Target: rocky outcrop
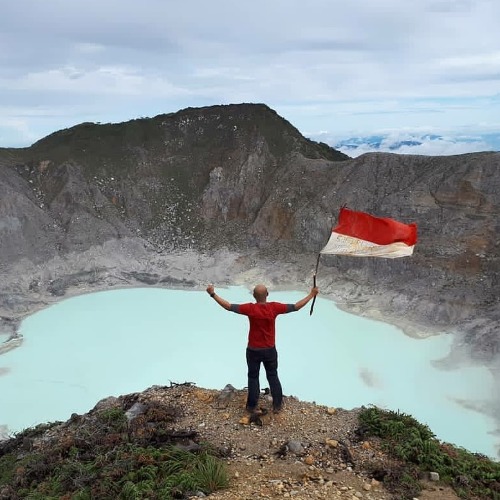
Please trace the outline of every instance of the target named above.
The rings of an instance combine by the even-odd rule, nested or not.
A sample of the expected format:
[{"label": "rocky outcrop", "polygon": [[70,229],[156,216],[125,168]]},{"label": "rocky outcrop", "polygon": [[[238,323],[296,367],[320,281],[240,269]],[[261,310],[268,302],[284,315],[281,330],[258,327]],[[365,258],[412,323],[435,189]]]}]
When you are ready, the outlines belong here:
[{"label": "rocky outcrop", "polygon": [[[246,393],[233,387],[228,398],[224,391],[207,390],[185,383],[168,387],[154,386],[142,392],[107,398],[98,402],[92,410],[82,415],[74,413],[67,421],[38,425],[0,443],[0,500],[15,500],[34,497],[43,498],[172,498],[189,499],[210,497],[215,500],[240,500],[254,498],[307,500],[312,498],[389,500],[395,498],[413,498],[417,495],[430,500],[458,500],[449,484],[470,497],[498,484],[494,479],[498,464],[476,458],[472,476],[464,462],[458,469],[452,459],[459,454],[452,445],[443,446],[442,456],[446,458],[447,486],[443,481],[430,487],[416,481],[419,470],[411,463],[412,457],[402,460],[390,454],[390,440],[371,436],[360,417],[364,409],[347,410],[327,407],[287,397],[285,410],[279,416],[265,411],[250,424],[248,417],[242,422]],[[203,476],[187,476],[197,470],[196,462],[205,458],[208,453],[212,458],[203,469]],[[409,434],[410,423],[399,422],[399,437]],[[428,461],[421,465],[422,473],[427,473]],[[414,455],[420,458],[420,449],[415,447]],[[465,479],[460,483],[453,483],[457,476]]]},{"label": "rocky outcrop", "polygon": [[[500,257],[500,153],[485,153],[446,157],[405,156],[389,154],[366,154],[353,160],[327,146],[307,140],[298,131],[265,105],[245,104],[194,109],[113,125],[83,124],[51,135],[28,148],[0,150],[0,267],[4,284],[0,297],[0,317],[16,318],[78,287],[142,283],[200,284],[210,257],[217,256],[217,265],[226,272],[216,276],[227,282],[262,276],[274,284],[294,287],[308,279],[318,251],[324,245],[341,206],[419,224],[419,241],[413,258],[392,260],[323,257],[318,280],[322,289],[354,312],[387,319],[410,328],[461,332],[460,341],[467,341],[467,353],[484,362],[495,363],[499,344],[496,331],[500,314],[498,306]],[[166,259],[190,251],[198,255],[180,276],[164,265]]]}]

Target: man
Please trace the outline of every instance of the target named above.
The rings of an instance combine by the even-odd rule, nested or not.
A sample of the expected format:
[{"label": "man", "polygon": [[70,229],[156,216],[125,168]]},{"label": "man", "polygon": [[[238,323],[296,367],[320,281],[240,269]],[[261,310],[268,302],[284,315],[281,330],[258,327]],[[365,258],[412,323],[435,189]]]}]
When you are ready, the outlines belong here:
[{"label": "man", "polygon": [[275,320],[278,315],[300,310],[304,306],[319,293],[318,287],[313,287],[308,295],[294,304],[285,304],[277,302],[267,302],[268,290],[264,285],[258,284],[252,292],[256,303],[232,304],[215,293],[213,285],[209,285],[206,290],[211,297],[224,309],[240,314],[245,315],[249,318],[249,330],[246,354],[248,369],[248,392],[246,408],[248,412],[252,413],[256,411],[260,391],[259,378],[260,364],[263,363],[270,388],[273,404],[273,410],[276,414],[281,411],[283,398],[282,389],[277,370],[278,366],[278,357],[275,345]]}]

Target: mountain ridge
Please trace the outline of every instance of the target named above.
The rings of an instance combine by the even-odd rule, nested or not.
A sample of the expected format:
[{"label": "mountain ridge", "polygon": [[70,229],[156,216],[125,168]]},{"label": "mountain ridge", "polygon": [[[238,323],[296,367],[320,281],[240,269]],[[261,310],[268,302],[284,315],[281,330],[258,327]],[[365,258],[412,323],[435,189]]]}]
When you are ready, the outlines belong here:
[{"label": "mountain ridge", "polygon": [[[324,244],[341,205],[419,225],[419,241],[412,259],[386,260],[322,257],[318,279],[323,292],[345,303],[346,310],[393,322],[413,331],[457,332],[457,359],[465,355],[497,368],[499,344],[497,336],[500,253],[497,235],[500,229],[500,153],[478,153],[449,157],[406,156],[374,152],[352,159],[323,144],[305,139],[298,130],[264,104],[238,104],[197,108],[116,124],[82,124],[50,135],[28,148],[0,150],[0,271],[5,284],[0,296],[0,314],[6,331],[8,322],[82,287],[108,286],[114,283],[135,284],[130,273],[154,283],[184,282],[203,287],[202,279],[219,277],[223,285],[251,277],[270,279],[272,285],[294,287],[309,279],[317,253]],[[183,277],[168,264],[183,268],[182,259],[187,252],[198,255],[190,261],[191,270]],[[205,266],[215,257],[227,263],[211,276]],[[465,340],[467,348],[458,348]]]}]

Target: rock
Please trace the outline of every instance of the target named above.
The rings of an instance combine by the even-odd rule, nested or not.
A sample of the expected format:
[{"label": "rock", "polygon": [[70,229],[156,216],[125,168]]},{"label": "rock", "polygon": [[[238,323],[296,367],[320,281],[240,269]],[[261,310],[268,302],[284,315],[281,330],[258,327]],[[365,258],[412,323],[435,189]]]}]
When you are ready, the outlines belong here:
[{"label": "rock", "polygon": [[250,423],[250,417],[248,416],[243,416],[239,421],[240,424],[245,425],[249,425]]},{"label": "rock", "polygon": [[27,451],[31,451],[33,448],[34,439],[26,437],[23,438],[22,446],[23,450]]},{"label": "rock", "polygon": [[237,391],[235,387],[230,384],[227,384],[217,397],[217,406],[220,407],[227,407],[230,401],[234,398],[237,393]]},{"label": "rock", "polygon": [[73,423],[77,422],[81,420],[81,416],[80,415],[76,413],[72,413],[70,418],[70,422]]},{"label": "rock", "polygon": [[95,405],[94,410],[99,411],[115,407],[118,405],[118,398],[114,397],[115,396],[110,396],[100,401]]},{"label": "rock", "polygon": [[325,438],[325,444],[332,448],[337,448],[339,444],[338,440],[332,439],[327,438],[326,440]]},{"label": "rock", "polygon": [[3,486],[0,490],[0,499],[5,500],[11,499],[12,498],[16,498],[17,495],[15,495],[15,490],[8,486],[4,487]]},{"label": "rock", "polygon": [[160,278],[157,274],[153,274],[145,272],[129,272],[131,273],[127,273],[128,277],[130,278],[146,284],[148,285],[152,285],[157,284]]},{"label": "rock", "polygon": [[291,440],[287,442],[287,444],[288,450],[292,453],[296,454],[301,454],[305,451],[301,441]]},{"label": "rock", "polygon": [[197,443],[196,443],[191,440],[189,440],[187,444],[176,444],[174,447],[177,449],[187,452],[192,452],[192,453],[200,451],[201,447],[202,446]]},{"label": "rock", "polygon": [[439,473],[435,472],[430,472],[429,475],[429,480],[432,481],[439,481],[440,479]]},{"label": "rock", "polygon": [[137,402],[136,402],[130,409],[125,412],[125,415],[128,421],[129,422],[130,422],[146,411],[147,407],[147,405]]}]

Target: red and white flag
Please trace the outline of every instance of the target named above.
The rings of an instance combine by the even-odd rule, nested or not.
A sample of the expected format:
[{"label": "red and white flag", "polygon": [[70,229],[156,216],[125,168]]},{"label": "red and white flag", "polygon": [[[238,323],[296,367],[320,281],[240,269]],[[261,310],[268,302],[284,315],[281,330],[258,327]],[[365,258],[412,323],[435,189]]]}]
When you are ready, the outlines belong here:
[{"label": "red and white flag", "polygon": [[395,258],[412,255],[417,239],[417,227],[415,223],[405,224],[389,218],[376,217],[365,213],[342,208],[339,215],[338,225],[332,229],[332,234],[326,246],[321,250],[320,254],[336,254],[349,256]]}]

